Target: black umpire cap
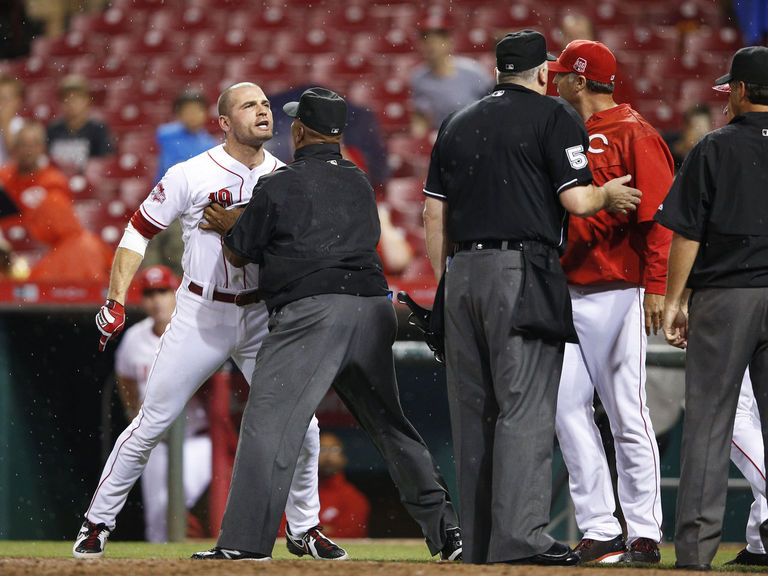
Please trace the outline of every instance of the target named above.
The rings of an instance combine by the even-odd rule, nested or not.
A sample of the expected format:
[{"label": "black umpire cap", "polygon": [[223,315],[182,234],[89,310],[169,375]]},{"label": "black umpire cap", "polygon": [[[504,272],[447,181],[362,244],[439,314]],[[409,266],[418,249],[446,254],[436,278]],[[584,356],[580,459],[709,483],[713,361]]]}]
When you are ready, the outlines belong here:
[{"label": "black umpire cap", "polygon": [[528,70],[540,65],[545,61],[554,61],[558,59],[546,51],[546,39],[541,33],[531,30],[523,30],[507,34],[496,44],[496,51],[497,69],[501,72],[518,72]]},{"label": "black umpire cap", "polygon": [[346,123],[347,105],[344,99],[334,92],[325,88],[313,87],[303,92],[298,102],[290,102],[283,105],[283,110],[288,116],[297,118],[309,128],[327,136],[336,136],[342,134]]},{"label": "black umpire cap", "polygon": [[715,81],[715,85],[718,86],[735,81],[742,81],[749,84],[768,85],[768,47],[762,46],[751,46],[739,49],[733,56],[729,73],[719,78]]}]

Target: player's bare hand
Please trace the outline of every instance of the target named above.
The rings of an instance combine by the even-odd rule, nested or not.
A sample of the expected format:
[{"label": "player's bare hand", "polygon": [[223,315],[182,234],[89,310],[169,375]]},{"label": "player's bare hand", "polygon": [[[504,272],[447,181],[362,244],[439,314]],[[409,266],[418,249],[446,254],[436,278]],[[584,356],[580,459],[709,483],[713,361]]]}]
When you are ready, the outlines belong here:
[{"label": "player's bare hand", "polygon": [[642,192],[639,190],[626,185],[631,179],[631,175],[626,175],[606,182],[603,186],[606,194],[606,201],[605,210],[618,213],[625,214],[636,210],[641,200]]},{"label": "player's bare hand", "polygon": [[665,338],[670,345],[683,349],[687,348],[688,320],[687,314],[681,309],[679,305],[674,305],[667,303],[664,310],[664,316],[662,325]]},{"label": "player's bare hand", "polygon": [[203,218],[198,227],[202,230],[215,232],[224,237],[234,225],[238,217],[243,209],[234,209],[228,210],[219,203],[213,202],[204,209]]},{"label": "player's bare hand", "polygon": [[647,336],[653,333],[655,336],[662,328],[664,313],[664,296],[657,294],[650,294],[646,292],[644,298],[643,306],[645,317],[645,328]]}]

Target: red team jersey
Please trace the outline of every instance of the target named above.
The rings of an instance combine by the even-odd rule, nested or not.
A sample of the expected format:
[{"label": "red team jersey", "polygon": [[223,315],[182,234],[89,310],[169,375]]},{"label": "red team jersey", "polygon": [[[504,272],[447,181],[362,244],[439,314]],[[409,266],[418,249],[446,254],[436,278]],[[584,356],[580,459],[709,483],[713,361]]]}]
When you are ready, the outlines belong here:
[{"label": "red team jersey", "polygon": [[626,215],[610,213],[603,210],[588,218],[571,217],[569,221],[568,248],[561,261],[570,284],[589,285],[624,283],[643,285],[649,293],[665,295],[667,261],[672,232],[652,220],[671,186],[673,178],[673,160],[668,148],[657,131],[641,116],[626,103],[595,114],[586,123],[590,144],[587,157],[597,186],[629,173],[633,178],[628,184],[642,191],[641,202],[636,211]]}]

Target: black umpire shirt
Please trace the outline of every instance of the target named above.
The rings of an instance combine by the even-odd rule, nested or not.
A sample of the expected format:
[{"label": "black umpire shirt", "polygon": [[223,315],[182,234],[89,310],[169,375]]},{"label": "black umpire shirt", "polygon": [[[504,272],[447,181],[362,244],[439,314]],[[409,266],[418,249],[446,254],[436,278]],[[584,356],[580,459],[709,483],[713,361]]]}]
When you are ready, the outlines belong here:
[{"label": "black umpire shirt", "polygon": [[498,84],[491,94],[455,113],[443,122],[434,145],[424,194],[448,201],[447,234],[452,242],[487,240],[535,240],[565,251],[566,212],[558,200],[559,193],[571,187],[591,183],[592,176],[587,160],[588,138],[585,126],[569,105],[562,100],[541,95],[517,84]]},{"label": "black umpire shirt", "polygon": [[754,113],[735,116],[729,124],[704,136],[688,154],[667,196],[655,216],[655,220],[688,239],[701,242],[688,282],[690,288],[717,287],[768,287],[768,113]]},{"label": "black umpire shirt", "polygon": [[260,265],[259,288],[270,311],[285,304],[308,296],[333,293],[366,296],[388,295],[388,286],[382,270],[382,262],[376,251],[380,234],[380,226],[374,192],[364,172],[351,162],[342,158],[339,145],[330,143],[305,146],[297,150],[293,162],[259,179],[250,201],[223,243],[234,253]]}]

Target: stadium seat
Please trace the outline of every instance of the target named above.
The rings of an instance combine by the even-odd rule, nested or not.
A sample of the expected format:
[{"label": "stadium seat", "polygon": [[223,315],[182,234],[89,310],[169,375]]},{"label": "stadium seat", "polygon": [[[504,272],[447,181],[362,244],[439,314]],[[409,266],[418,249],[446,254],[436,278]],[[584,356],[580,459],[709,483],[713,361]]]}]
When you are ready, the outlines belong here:
[{"label": "stadium seat", "polygon": [[388,164],[392,178],[399,179],[405,177],[419,177],[424,178],[427,172],[433,142],[428,137],[416,138],[408,134],[393,134],[388,141]]},{"label": "stadium seat", "polygon": [[143,29],[145,22],[145,13],[133,10],[129,11],[114,5],[97,14],[80,14],[73,17],[72,25],[72,29],[81,31],[88,34],[96,33],[105,37],[131,33],[135,30]]},{"label": "stadium seat", "polygon": [[208,59],[211,55],[238,55],[252,53],[261,53],[264,49],[264,38],[243,28],[229,28],[221,31],[205,31],[196,33],[190,41],[192,53]]},{"label": "stadium seat", "polygon": [[679,129],[681,124],[682,116],[676,102],[670,102],[667,100],[652,99],[654,100],[637,100],[634,107],[647,120],[660,132]]},{"label": "stadium seat", "polygon": [[729,58],[737,50],[743,46],[741,34],[738,29],[731,27],[727,27],[713,28],[705,27],[685,34],[683,45],[686,52],[702,53],[725,52]]}]

